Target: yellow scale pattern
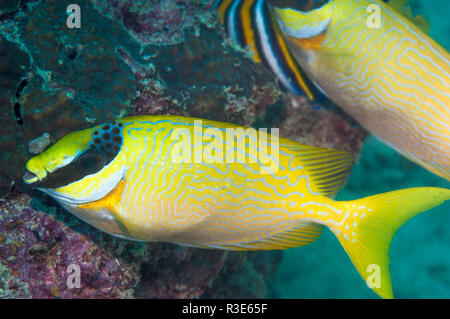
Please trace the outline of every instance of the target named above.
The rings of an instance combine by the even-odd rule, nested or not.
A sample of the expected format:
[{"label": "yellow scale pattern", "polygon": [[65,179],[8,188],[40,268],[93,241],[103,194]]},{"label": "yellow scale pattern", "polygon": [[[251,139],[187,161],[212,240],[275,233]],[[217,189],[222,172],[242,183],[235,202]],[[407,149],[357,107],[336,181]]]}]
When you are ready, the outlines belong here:
[{"label": "yellow scale pattern", "polygon": [[[120,218],[133,236],[140,239],[168,241],[200,246],[238,244],[242,246],[282,232],[309,226],[311,221],[320,221],[316,214],[326,215],[338,223],[343,217],[331,200],[318,194],[322,190],[311,179],[305,163],[329,155],[328,174],[326,167],[321,172],[324,176],[329,175],[334,180],[322,192],[332,194],[341,186],[347,175],[352,159],[346,152],[320,149],[280,139],[279,161],[272,175],[261,172],[261,163],[250,163],[249,153],[252,146],[258,152],[258,144],[252,145],[249,138],[245,136],[246,148],[237,142],[245,135],[235,135],[235,154],[246,154],[245,163],[214,163],[196,162],[194,136],[214,132],[225,137],[224,130],[234,125],[203,120],[200,125],[193,123],[194,119],[154,117],[150,120],[129,119],[124,121],[124,144],[128,148],[126,182],[121,201]],[[180,144],[187,131],[191,137],[192,155],[189,162],[181,162],[174,158],[174,147]],[[266,154],[271,155],[279,151],[271,148],[271,141],[267,140],[268,148]],[[203,141],[206,145],[212,141]],[[207,154],[203,148],[203,157]],[[303,218],[305,223],[298,223]]]},{"label": "yellow scale pattern", "polygon": [[[398,12],[382,2],[374,0],[357,0],[353,1],[335,0],[321,8],[306,14],[293,10],[276,10],[278,18],[287,33],[331,19],[327,29],[321,36],[309,39],[301,39],[286,35],[300,64],[329,97],[378,138],[412,160],[417,162],[434,173],[450,180],[450,64],[449,53]],[[373,13],[366,9],[371,5],[377,5],[380,10],[380,28],[370,28],[367,23]]]}]

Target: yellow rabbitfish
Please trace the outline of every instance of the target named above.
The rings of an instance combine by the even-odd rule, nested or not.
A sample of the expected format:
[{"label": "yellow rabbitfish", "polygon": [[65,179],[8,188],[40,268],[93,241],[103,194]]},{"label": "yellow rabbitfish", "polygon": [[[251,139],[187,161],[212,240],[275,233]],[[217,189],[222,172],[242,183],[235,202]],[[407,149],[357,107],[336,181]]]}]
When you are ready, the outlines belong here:
[{"label": "yellow rabbitfish", "polygon": [[372,274],[373,265],[379,266],[380,280],[373,288],[380,296],[388,298],[393,296],[390,280],[388,250],[395,231],[406,221],[417,214],[450,199],[450,190],[437,188],[411,188],[351,201],[335,201],[331,199],[346,180],[354,158],[348,152],[313,147],[247,128],[240,128],[231,124],[173,116],[140,116],[121,119],[115,122],[68,134],[48,149],[27,161],[24,181],[54,197],[63,207],[84,221],[106,232],[122,238],[145,241],[161,241],[196,247],[235,250],[261,250],[282,249],[306,245],[319,238],[323,224],[331,229],[337,237],[364,279]]},{"label": "yellow rabbitfish", "polygon": [[[300,65],[314,83],[332,100],[383,142],[435,174],[450,180],[450,62],[448,52],[422,31],[426,26],[422,17],[412,18],[411,13],[403,7],[405,0],[391,0],[389,4],[376,0],[331,0],[325,5],[309,12],[303,12],[291,9],[273,9],[292,51]],[[408,13],[409,19],[400,13]]]}]

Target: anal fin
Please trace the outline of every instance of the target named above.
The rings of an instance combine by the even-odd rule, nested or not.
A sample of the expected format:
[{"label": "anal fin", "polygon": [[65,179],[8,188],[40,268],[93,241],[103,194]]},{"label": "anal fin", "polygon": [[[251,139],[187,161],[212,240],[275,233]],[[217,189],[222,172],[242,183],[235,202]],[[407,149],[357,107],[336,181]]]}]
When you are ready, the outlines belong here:
[{"label": "anal fin", "polygon": [[264,250],[277,250],[305,246],[317,240],[321,235],[323,226],[319,224],[308,222],[304,222],[291,229],[262,239],[257,241],[224,244],[206,245],[202,246],[202,248],[210,248],[230,250],[241,251]]}]

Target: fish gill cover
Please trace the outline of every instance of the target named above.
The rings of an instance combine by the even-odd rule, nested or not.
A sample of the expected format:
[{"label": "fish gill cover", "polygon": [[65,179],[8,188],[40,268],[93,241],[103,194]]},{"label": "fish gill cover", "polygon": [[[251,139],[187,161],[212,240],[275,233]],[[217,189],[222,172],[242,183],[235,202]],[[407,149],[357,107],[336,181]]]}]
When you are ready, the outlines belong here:
[{"label": "fish gill cover", "polygon": [[[282,292],[269,289],[281,258],[281,252],[230,252],[195,249],[166,244],[147,244],[123,241],[96,230],[64,212],[54,201],[35,193],[22,182],[26,159],[70,132],[130,115],[184,115],[259,127],[280,127],[281,136],[313,145],[344,150],[358,156],[367,132],[339,110],[327,105],[313,105],[305,98],[284,92],[275,77],[261,65],[252,61],[250,52],[234,45],[227,36],[209,0],[176,1],[76,0],[82,11],[82,28],[66,28],[66,8],[74,1],[58,0],[7,1],[0,3],[0,103],[2,124],[0,128],[0,197],[0,297],[63,298],[191,298],[284,296]],[[66,284],[68,266],[78,263],[84,276],[81,288],[73,289]]]}]

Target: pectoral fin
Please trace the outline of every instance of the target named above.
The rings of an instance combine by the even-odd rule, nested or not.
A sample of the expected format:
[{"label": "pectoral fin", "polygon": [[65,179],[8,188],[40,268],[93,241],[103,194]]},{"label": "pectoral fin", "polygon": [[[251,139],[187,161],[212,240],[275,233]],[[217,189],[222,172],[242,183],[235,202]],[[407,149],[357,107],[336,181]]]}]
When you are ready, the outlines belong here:
[{"label": "pectoral fin", "polygon": [[111,190],[112,191],[102,198],[96,201],[90,202],[85,204],[79,205],[79,208],[86,209],[94,209],[99,207],[106,208],[107,208],[113,211],[114,210],[120,206],[120,202],[125,185],[125,182],[121,179],[118,184]]},{"label": "pectoral fin", "polygon": [[91,212],[89,220],[83,219],[92,225],[104,231],[120,237],[132,239],[121,214],[122,209],[121,202],[123,192],[126,184],[124,180],[120,180],[114,189],[104,197],[98,200],[77,206],[78,210]]}]

